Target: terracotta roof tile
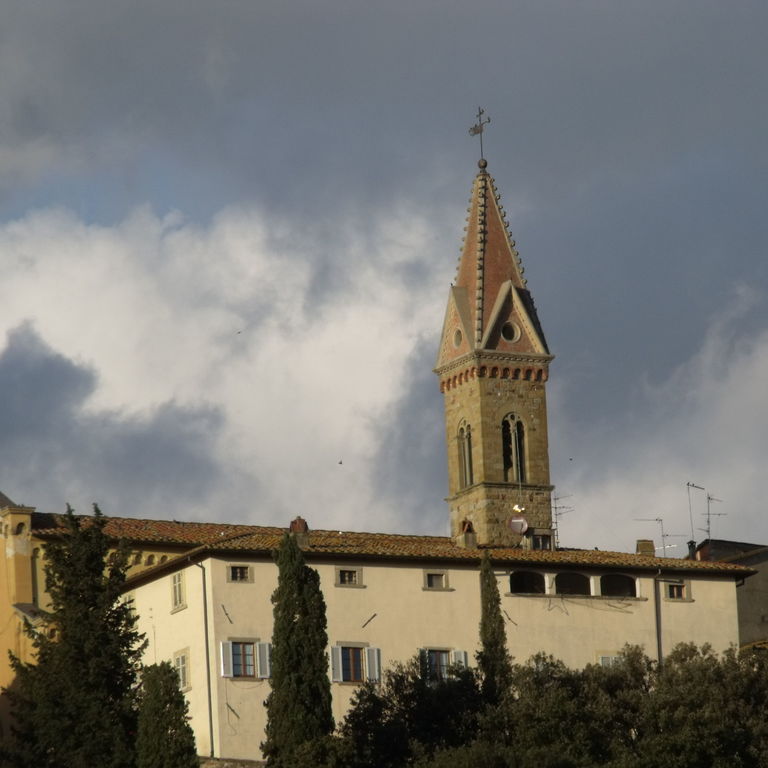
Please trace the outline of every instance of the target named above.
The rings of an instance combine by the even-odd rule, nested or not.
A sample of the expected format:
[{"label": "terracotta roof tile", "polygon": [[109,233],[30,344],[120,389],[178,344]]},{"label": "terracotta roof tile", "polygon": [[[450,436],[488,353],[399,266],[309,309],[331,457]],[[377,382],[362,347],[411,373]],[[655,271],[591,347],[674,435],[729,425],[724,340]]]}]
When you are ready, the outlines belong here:
[{"label": "terracotta roof tile", "polygon": [[[277,548],[286,529],[281,527],[169,521],[108,517],[105,530],[109,536],[136,544],[151,544],[199,548],[208,552],[266,554]],[[308,559],[331,557],[426,561],[437,560],[468,564],[479,560],[485,550],[458,548],[449,537],[339,531],[312,530],[309,535]],[[662,558],[610,551],[566,549],[554,551],[511,548],[494,548],[489,550],[493,561],[498,565],[539,567],[622,568],[627,569],[702,572],[742,575],[750,574],[750,569],[729,563]],[[33,531],[42,538],[61,534],[64,516],[34,512],[32,523]]]},{"label": "terracotta roof tile", "polygon": [[[113,539],[123,539],[132,543],[149,543],[191,546],[216,543],[225,538],[251,533],[255,530],[256,526],[218,523],[207,523],[110,517],[106,517],[105,533]],[[43,538],[58,535],[65,529],[65,515],[35,512],[32,517],[32,528],[35,534]],[[283,529],[276,528],[257,529],[279,536]],[[87,522],[91,516],[78,516]]]},{"label": "terracotta roof tile", "polygon": [[[310,546],[305,550],[310,560],[312,556],[357,557],[376,557],[396,559],[447,560],[470,563],[482,557],[484,549],[467,549],[456,546],[449,537],[330,531],[316,530],[310,532]],[[489,550],[492,560],[497,564],[564,567],[617,567],[648,570],[713,571],[732,573],[744,573],[744,569],[730,564],[644,556],[636,554],[595,550],[528,550],[517,548],[494,548]],[[283,530],[276,535],[267,529],[258,529],[249,535],[244,535],[221,543],[216,549],[220,551],[270,551],[278,546]]]}]

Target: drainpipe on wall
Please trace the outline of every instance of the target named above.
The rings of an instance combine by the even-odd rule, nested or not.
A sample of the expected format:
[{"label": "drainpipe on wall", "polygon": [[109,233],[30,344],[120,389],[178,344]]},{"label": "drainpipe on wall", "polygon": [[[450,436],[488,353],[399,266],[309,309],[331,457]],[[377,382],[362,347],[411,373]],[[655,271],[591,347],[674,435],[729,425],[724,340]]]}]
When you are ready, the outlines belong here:
[{"label": "drainpipe on wall", "polygon": [[654,597],[655,619],[655,623],[657,650],[657,657],[659,668],[662,664],[663,659],[662,650],[661,619],[661,607],[660,590],[659,585],[662,572],[660,568],[653,580],[654,584]]},{"label": "drainpipe on wall", "polygon": [[201,569],[203,601],[204,627],[206,669],[208,714],[209,724],[210,758],[214,758],[214,731],[212,701],[211,672],[210,669],[210,652],[207,601],[207,594],[206,573],[205,566],[199,563],[193,563]]}]

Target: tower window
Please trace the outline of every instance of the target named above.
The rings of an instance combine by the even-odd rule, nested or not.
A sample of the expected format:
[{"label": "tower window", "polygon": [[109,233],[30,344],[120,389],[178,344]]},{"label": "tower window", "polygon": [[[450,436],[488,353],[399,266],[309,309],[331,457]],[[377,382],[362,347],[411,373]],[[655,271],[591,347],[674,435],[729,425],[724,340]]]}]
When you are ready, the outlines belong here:
[{"label": "tower window", "polygon": [[459,487],[464,488],[473,484],[472,448],[471,427],[467,424],[462,424],[459,429],[458,436],[459,466]]},{"label": "tower window", "polygon": [[526,483],[524,427],[521,421],[513,414],[509,414],[502,420],[502,441],[504,478],[505,482]]},{"label": "tower window", "polygon": [[501,333],[502,337],[508,342],[515,342],[519,340],[521,334],[519,329],[513,322],[507,322],[502,326]]}]

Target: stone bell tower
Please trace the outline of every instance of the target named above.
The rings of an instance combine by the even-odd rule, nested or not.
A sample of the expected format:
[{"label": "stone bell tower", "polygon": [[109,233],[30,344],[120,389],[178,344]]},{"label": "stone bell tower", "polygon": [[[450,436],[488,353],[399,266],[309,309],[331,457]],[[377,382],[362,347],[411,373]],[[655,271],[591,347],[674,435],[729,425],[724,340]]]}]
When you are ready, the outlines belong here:
[{"label": "stone bell tower", "polygon": [[[523,546],[546,549],[551,547],[552,515],[548,449],[546,393],[550,355],[510,232],[494,181],[487,171],[487,161],[481,158],[471,194],[465,238],[455,280],[450,289],[436,368],[444,398],[448,457],[451,533],[456,541],[470,522],[480,546]],[[509,521],[522,517],[527,521],[529,531],[521,535]]]}]

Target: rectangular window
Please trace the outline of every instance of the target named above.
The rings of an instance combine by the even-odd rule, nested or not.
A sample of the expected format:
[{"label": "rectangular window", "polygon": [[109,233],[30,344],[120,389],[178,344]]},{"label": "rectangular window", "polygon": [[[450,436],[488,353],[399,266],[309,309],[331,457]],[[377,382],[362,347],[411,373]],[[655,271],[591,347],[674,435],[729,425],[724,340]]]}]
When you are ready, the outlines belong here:
[{"label": "rectangular window", "polygon": [[341,682],[360,683],[365,680],[377,682],[380,680],[381,660],[380,649],[367,647],[363,644],[355,645],[337,645],[331,647],[331,674],[333,682]]},{"label": "rectangular window", "polygon": [[134,592],[129,593],[124,593],[120,600],[120,601],[126,608],[129,614],[133,619],[138,617],[135,606]]},{"label": "rectangular window", "polygon": [[189,649],[185,649],[174,654],[173,661],[173,665],[177,672],[179,680],[179,686],[182,691],[186,691],[191,687],[189,681]]},{"label": "rectangular window", "polygon": [[532,549],[537,550],[551,550],[551,539],[550,535],[542,534],[534,534],[532,537]]},{"label": "rectangular window", "polygon": [[666,597],[671,600],[685,600],[687,597],[685,583],[666,583]]},{"label": "rectangular window", "polygon": [[336,567],[335,572],[335,585],[346,587],[364,587],[363,580],[363,570],[359,567]]},{"label": "rectangular window", "polygon": [[426,651],[428,675],[430,680],[445,680],[448,675],[448,669],[450,661],[449,656],[449,651],[445,650],[427,649]]},{"label": "rectangular window", "polygon": [[232,671],[233,677],[255,677],[255,655],[253,642],[232,642]]},{"label": "rectangular window", "polygon": [[599,656],[599,666],[606,667],[611,667],[616,665],[620,663],[621,659],[620,655],[603,655]]},{"label": "rectangular window", "polygon": [[271,644],[267,642],[259,642],[255,640],[235,640],[221,642],[221,677],[266,679],[271,677]]},{"label": "rectangular window", "polygon": [[357,585],[358,581],[358,575],[356,570],[339,569],[339,585]]},{"label": "rectangular window", "polygon": [[363,678],[362,665],[363,653],[363,649],[359,647],[341,647],[342,676],[343,682],[362,682]]},{"label": "rectangular window", "polygon": [[448,575],[446,571],[424,571],[424,583],[423,588],[427,590],[444,590],[448,589]]},{"label": "rectangular window", "polygon": [[184,571],[180,571],[172,574],[172,610],[177,610],[186,607],[185,598]]},{"label": "rectangular window", "polygon": [[228,568],[228,582],[252,582],[250,567],[246,565],[230,565]]}]

